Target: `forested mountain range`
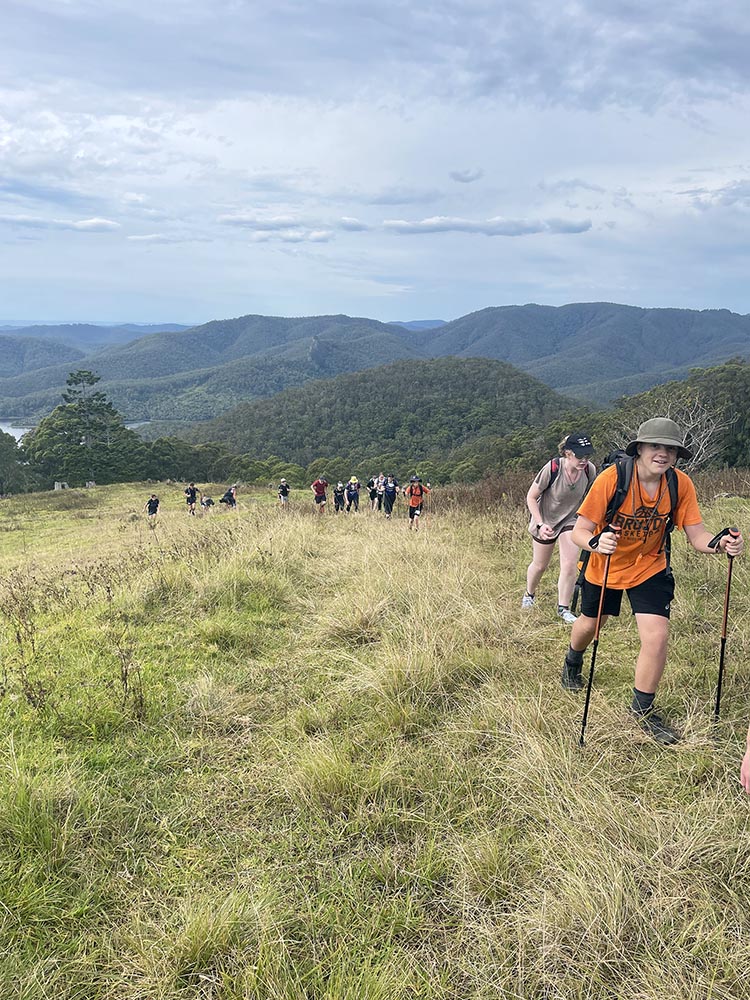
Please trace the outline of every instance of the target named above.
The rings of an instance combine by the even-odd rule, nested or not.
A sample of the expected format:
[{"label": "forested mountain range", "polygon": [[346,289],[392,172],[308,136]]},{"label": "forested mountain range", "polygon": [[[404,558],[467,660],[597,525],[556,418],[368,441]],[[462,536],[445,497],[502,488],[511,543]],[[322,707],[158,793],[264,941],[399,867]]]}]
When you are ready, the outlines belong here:
[{"label": "forested mountain range", "polygon": [[[345,316],[291,318],[251,316],[215,321],[192,328],[157,333],[88,353],[77,364],[97,372],[112,403],[130,420],[170,419],[186,423],[212,418],[243,401],[272,396],[283,389],[343,373],[360,371],[400,360],[442,357],[484,357],[508,362],[566,394],[587,402],[604,401],[642,390],[669,379],[685,378],[691,369],[750,355],[750,316],[719,310],[648,309],[605,303],[585,303],[556,307],[532,305],[492,307],[434,327],[431,321],[398,324]],[[53,363],[0,376],[0,417],[32,421],[56,405],[71,364]]]}]

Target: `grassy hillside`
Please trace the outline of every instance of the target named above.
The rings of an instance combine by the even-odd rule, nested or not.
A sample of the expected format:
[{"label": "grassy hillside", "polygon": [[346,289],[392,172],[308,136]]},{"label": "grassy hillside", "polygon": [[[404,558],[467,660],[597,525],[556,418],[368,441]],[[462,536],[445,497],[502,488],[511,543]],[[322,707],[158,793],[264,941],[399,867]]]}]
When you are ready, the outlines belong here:
[{"label": "grassy hillside", "polygon": [[[500,997],[641,1000],[658,995],[683,1000],[743,997],[750,936],[750,805],[736,784],[750,678],[745,620],[750,610],[747,567],[737,560],[722,725],[713,737],[709,728],[726,563],[673,548],[679,584],[663,703],[685,727],[685,741],[673,751],[659,750],[628,723],[625,713],[636,643],[632,619],[608,627],[600,644],[587,747],[576,746],[582,703],[559,689],[558,674],[568,632],[554,616],[554,581],[546,578],[531,618],[518,608],[528,550],[524,516],[509,487],[500,505],[483,496],[436,494],[424,529],[417,535],[375,516],[317,518],[307,500],[283,517],[265,496],[243,497],[239,513],[188,519],[177,487],[158,486],[165,510],[155,531],[137,514],[150,483],[76,493],[48,494],[0,503],[0,622],[3,662],[0,864],[2,871],[0,982],[3,996],[68,1000],[215,998],[219,1000],[488,1000]],[[706,510],[711,524],[744,519],[748,502],[734,498]]]},{"label": "grassy hillside", "polygon": [[572,404],[532,378],[502,362],[473,359],[442,358],[429,361],[405,361],[369,371],[312,383],[298,389],[288,390],[270,399],[243,405],[216,421],[195,427],[195,440],[218,441],[235,451],[257,455],[273,454],[303,465],[320,456],[341,456],[356,461],[388,453],[404,454],[416,459],[446,455],[450,450],[483,435],[502,434],[524,427],[540,427]]}]

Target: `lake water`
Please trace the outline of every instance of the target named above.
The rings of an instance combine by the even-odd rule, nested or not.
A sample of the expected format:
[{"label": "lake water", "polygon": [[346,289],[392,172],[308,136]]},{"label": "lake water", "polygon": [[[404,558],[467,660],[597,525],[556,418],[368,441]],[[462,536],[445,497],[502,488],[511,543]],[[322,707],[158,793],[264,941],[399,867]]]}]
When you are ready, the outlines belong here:
[{"label": "lake water", "polygon": [[6,422],[0,422],[0,430],[6,433],[11,434],[18,440],[23,434],[31,428],[25,427],[18,427]]}]

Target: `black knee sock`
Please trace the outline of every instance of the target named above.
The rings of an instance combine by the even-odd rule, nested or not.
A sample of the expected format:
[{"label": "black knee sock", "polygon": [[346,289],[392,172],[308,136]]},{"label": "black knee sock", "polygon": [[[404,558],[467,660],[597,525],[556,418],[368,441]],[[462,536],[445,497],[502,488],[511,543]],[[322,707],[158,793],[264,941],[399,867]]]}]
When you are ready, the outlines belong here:
[{"label": "black knee sock", "polygon": [[655,697],[655,693],[646,693],[634,688],[633,699],[631,705],[631,710],[638,714],[646,714],[652,707]]},{"label": "black knee sock", "polygon": [[582,665],[583,659],[584,651],[575,650],[570,645],[565,658],[570,665],[578,666]]}]

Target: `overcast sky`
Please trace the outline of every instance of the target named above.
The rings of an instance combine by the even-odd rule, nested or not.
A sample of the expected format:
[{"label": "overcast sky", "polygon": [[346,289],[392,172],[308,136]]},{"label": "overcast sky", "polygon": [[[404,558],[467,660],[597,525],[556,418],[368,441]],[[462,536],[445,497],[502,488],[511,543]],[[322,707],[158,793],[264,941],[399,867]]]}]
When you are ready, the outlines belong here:
[{"label": "overcast sky", "polygon": [[341,312],[383,319],[450,319],[490,305],[604,300],[639,305],[750,310],[750,11],[745,0],[709,4],[702,0],[378,0],[3,0],[0,30],[0,321],[40,319],[192,323],[250,313],[293,315]]}]

